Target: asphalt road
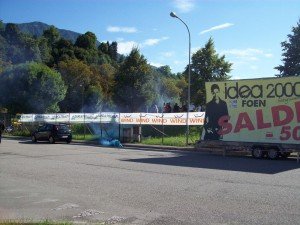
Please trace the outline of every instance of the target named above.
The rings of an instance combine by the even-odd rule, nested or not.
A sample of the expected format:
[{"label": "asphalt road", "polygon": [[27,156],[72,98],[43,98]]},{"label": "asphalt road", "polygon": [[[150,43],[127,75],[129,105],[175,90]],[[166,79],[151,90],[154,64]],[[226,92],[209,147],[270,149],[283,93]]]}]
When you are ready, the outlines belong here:
[{"label": "asphalt road", "polygon": [[249,157],[223,156],[196,152],[106,148],[79,144],[56,144],[40,143],[34,144],[26,140],[12,140],[4,139],[0,146],[0,221],[11,219],[38,221],[48,219],[57,221],[88,222],[96,222],[100,224],[107,224],[188,225],[192,224],[219,225],[223,224],[238,225],[262,224],[283,225],[300,224],[300,166],[295,159],[279,160],[275,161],[267,160],[257,160]]}]

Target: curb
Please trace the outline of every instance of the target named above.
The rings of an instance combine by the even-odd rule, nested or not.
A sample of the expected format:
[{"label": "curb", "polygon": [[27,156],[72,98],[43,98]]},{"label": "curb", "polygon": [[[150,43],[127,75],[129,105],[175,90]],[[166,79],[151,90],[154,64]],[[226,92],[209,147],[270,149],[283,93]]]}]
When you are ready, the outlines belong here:
[{"label": "curb", "polygon": [[[196,152],[196,150],[195,146],[180,147],[176,146],[172,146],[156,145],[148,145],[137,143],[126,143],[122,144],[124,147],[125,148],[132,148],[142,150],[169,150],[188,151],[192,151]],[[98,141],[78,140],[72,140],[71,144],[72,143],[74,143],[98,146],[100,147],[101,146],[98,142]],[[5,139],[16,140],[26,140],[30,141],[31,140],[30,137],[18,136],[12,136],[4,135],[1,137]],[[102,146],[105,147],[110,147],[108,146]]]}]

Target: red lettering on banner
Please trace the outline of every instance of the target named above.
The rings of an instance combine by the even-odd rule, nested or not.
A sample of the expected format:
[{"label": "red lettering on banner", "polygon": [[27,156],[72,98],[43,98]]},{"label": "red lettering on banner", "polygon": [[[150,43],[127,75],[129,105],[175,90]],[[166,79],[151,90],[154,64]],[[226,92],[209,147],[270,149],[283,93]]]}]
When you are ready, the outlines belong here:
[{"label": "red lettering on banner", "polygon": [[237,133],[243,129],[247,129],[250,131],[257,129],[263,129],[270,128],[273,126],[284,126],[290,123],[295,118],[299,124],[300,120],[300,101],[297,102],[295,102],[295,112],[290,106],[284,105],[272,106],[271,110],[272,122],[265,121],[268,117],[269,114],[265,112],[261,109],[256,110],[255,114],[256,116],[256,123],[257,127],[254,127],[253,122],[250,118],[249,114],[247,112],[243,112],[239,114],[235,124],[230,122],[230,116],[223,116],[219,119],[218,123],[222,128],[218,133],[221,135],[225,135],[232,132]]},{"label": "red lettering on banner", "polygon": [[186,119],[177,118],[173,119],[171,117],[170,122],[173,123],[182,124],[186,123]]},{"label": "red lettering on banner", "polygon": [[204,119],[202,118],[191,118],[190,121],[192,123],[203,123],[204,121]]},{"label": "red lettering on banner", "polygon": [[[288,106],[286,105],[278,105],[280,106],[275,106],[271,108],[272,115],[273,119],[273,122],[274,126],[282,126],[288,124],[293,120],[294,114],[293,110]],[[285,118],[281,119],[280,116],[280,112],[286,113],[285,114]]]},{"label": "red lettering on banner", "polygon": [[224,135],[230,133],[232,129],[232,125],[229,121],[230,117],[227,115],[225,116],[223,116],[219,118],[218,123],[222,128],[222,129],[218,131],[219,136],[220,135]]},{"label": "red lettering on banner", "polygon": [[257,129],[262,129],[269,128],[271,127],[271,123],[270,122],[266,123],[264,121],[263,115],[263,111],[264,110],[260,109],[256,111],[257,123]]},{"label": "red lettering on banner", "polygon": [[149,123],[149,118],[138,118],[136,119],[138,123]]},{"label": "red lettering on banner", "polygon": [[126,123],[124,122],[128,122],[132,123],[133,121],[133,119],[131,118],[121,118],[121,122]]},{"label": "red lettering on banner", "polygon": [[300,101],[296,102],[295,101],[295,106],[297,118],[297,122],[300,123]]},{"label": "red lettering on banner", "polygon": [[[236,125],[234,131],[234,133],[237,133],[241,131],[239,130],[246,128],[251,131],[255,129],[248,114],[249,113],[243,112],[245,113],[240,113],[238,117]],[[245,123],[242,122],[245,121]]]}]

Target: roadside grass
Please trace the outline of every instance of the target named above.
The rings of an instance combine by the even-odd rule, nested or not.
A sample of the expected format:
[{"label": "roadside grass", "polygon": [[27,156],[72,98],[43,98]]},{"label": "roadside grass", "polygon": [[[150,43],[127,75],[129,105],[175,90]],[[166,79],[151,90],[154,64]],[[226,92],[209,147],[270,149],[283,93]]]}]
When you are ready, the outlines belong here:
[{"label": "roadside grass", "polygon": [[[143,137],[141,139],[141,144],[152,145],[156,145],[175,146],[182,147],[186,146],[186,136],[185,134],[186,130],[186,126],[166,126],[162,128],[161,126],[142,126],[142,133]],[[87,128],[86,132],[82,124],[76,124],[72,126],[73,140],[95,141],[100,139],[102,135],[96,134],[92,134]],[[200,138],[202,131],[203,127],[190,126],[189,145],[195,144]],[[13,132],[4,134],[7,136],[21,136],[30,137],[31,134],[28,129],[24,130],[16,130]],[[165,136],[162,138],[162,134]]]},{"label": "roadside grass", "polygon": [[5,221],[0,221],[0,225],[70,225],[74,224],[70,222],[56,222],[48,220],[38,222],[28,221],[20,221],[12,220],[9,220]]},{"label": "roadside grass", "polygon": [[72,136],[74,140],[82,140],[91,141],[99,139],[100,137],[99,135],[87,134],[83,135],[85,134],[74,134],[73,132]]},{"label": "roadside grass", "polygon": [[[162,140],[162,137],[156,137],[146,138],[142,138],[141,144],[153,145],[158,145],[175,146],[182,147],[186,146],[186,136],[184,135],[178,135],[180,136],[164,137]],[[193,135],[189,135],[189,146],[191,143],[191,145],[195,144],[198,139],[199,141],[199,135],[191,134]]]}]

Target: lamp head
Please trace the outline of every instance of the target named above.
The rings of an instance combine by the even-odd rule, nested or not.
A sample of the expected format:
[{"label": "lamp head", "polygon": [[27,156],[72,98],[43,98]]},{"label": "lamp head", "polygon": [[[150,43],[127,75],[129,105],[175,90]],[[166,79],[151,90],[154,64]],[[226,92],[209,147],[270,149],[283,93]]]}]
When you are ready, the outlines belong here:
[{"label": "lamp head", "polygon": [[176,14],[173,12],[171,12],[170,15],[171,17],[178,18]]}]

